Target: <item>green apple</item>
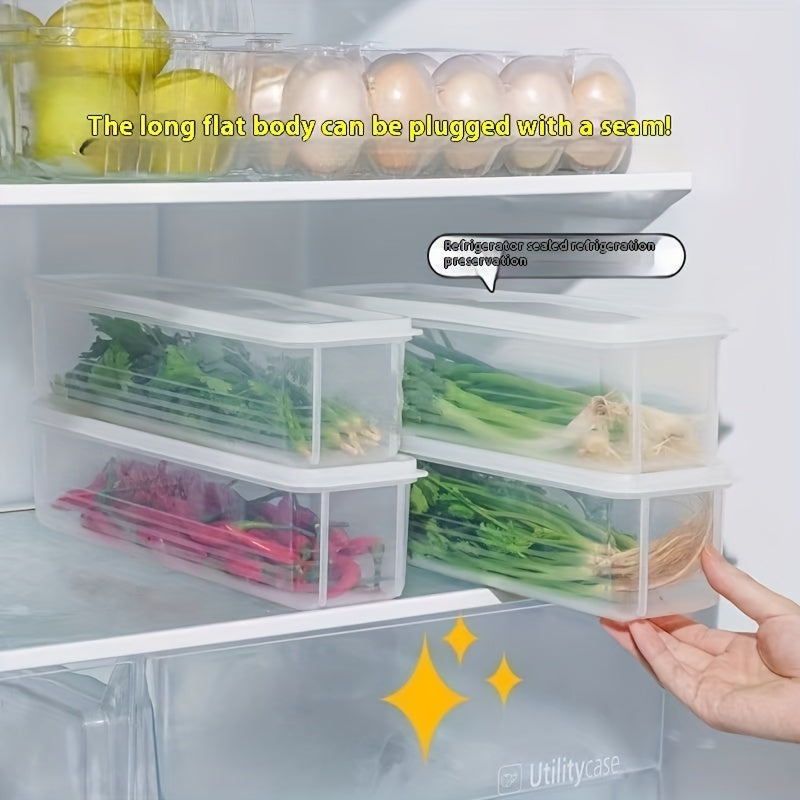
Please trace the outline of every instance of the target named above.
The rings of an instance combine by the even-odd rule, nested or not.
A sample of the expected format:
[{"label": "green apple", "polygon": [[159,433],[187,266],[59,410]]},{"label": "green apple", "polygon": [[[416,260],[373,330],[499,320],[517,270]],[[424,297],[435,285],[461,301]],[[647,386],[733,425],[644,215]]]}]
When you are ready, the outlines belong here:
[{"label": "green apple", "polygon": [[159,75],[149,86],[143,87],[140,97],[140,112],[149,121],[194,122],[194,139],[186,142],[180,136],[147,136],[143,141],[141,164],[143,171],[159,174],[186,175],[213,175],[223,173],[228,169],[234,151],[235,137],[204,136],[203,120],[208,115],[219,115],[219,119],[234,120],[237,113],[237,96],[225,81],[213,73],[195,69],[183,69]]},{"label": "green apple", "polygon": [[138,134],[138,99],[136,94],[121,77],[97,75],[65,75],[42,77],[31,92],[32,132],[28,155],[40,162],[54,167],[57,171],[73,174],[99,175],[125,172],[135,169],[139,142],[138,137],[106,136],[101,124],[98,136],[93,136],[92,123],[87,119],[91,115],[107,115],[116,122],[129,121],[133,124],[133,133]]},{"label": "green apple", "polygon": [[[49,74],[63,74],[67,72],[98,73],[123,77],[134,89],[156,76],[168,62],[171,54],[167,34],[169,30],[167,23],[150,0],[70,0],[47,20],[46,27],[56,29],[50,42],[44,36],[39,49],[39,69]],[[59,29],[70,29],[65,37]]]}]

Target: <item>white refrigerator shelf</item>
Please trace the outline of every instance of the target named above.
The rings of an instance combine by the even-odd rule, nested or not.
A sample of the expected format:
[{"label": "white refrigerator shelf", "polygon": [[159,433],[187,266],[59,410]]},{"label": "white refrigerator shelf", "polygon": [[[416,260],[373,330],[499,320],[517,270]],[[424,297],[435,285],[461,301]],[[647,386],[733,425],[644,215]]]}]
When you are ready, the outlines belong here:
[{"label": "white refrigerator shelf", "polygon": [[501,604],[499,596],[487,589],[410,569],[405,594],[396,600],[300,613],[207,581],[174,572],[161,564],[48,530],[37,522],[32,511],[0,514],[0,538],[3,543],[3,557],[0,561],[0,673],[69,664],[82,664],[118,658],[272,638],[453,613]]},{"label": "white refrigerator shelf", "polygon": [[533,203],[549,204],[556,198],[569,203],[581,217],[593,214],[606,218],[629,214],[634,208],[637,218],[646,215],[654,219],[691,191],[692,178],[688,171],[599,175],[567,175],[470,178],[394,179],[308,181],[161,182],[29,183],[0,184],[0,206],[53,206],[294,202],[321,202],[461,198],[523,198]]}]

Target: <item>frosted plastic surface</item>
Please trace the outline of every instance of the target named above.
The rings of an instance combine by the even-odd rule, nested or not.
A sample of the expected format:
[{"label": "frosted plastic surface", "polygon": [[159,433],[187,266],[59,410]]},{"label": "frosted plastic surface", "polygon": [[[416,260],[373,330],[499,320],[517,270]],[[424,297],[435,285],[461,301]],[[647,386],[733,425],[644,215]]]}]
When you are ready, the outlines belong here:
[{"label": "frosted plastic surface", "polygon": [[31,511],[0,515],[2,551],[0,562],[0,643],[2,650],[75,642],[261,617],[285,610],[264,600],[177,572],[144,557],[134,557],[86,540],[67,536],[43,527]]},{"label": "frosted plastic surface", "polygon": [[[582,763],[617,759],[617,777],[659,765],[662,695],[654,682],[601,631],[595,621],[551,607],[465,616],[466,625],[477,638],[460,666],[452,648],[441,640],[452,631],[455,619],[427,622],[153,660],[151,684],[163,791],[169,797],[214,800],[220,797],[260,800],[266,791],[285,800],[325,797],[331,800],[404,800],[409,797],[466,800],[503,796],[497,781],[518,771],[522,776],[521,791],[530,791],[531,767],[538,781],[541,766],[559,758]],[[383,700],[403,686],[413,672],[426,637],[432,661],[444,682],[468,701],[449,712],[434,735],[426,764],[408,718]],[[655,797],[652,776],[580,786],[580,798],[648,800]],[[504,705],[487,679],[495,673],[505,652],[508,665],[522,679]]]},{"label": "frosted plastic surface", "polygon": [[[32,512],[0,514],[0,535],[4,556],[0,561],[0,653],[17,649],[96,641],[110,638],[262,618],[287,613],[287,609],[267,601],[172,570],[145,556],[137,557],[76,537],[70,537],[43,527]],[[473,584],[447,579],[429,572],[409,568],[403,597],[419,597],[474,588]]]}]

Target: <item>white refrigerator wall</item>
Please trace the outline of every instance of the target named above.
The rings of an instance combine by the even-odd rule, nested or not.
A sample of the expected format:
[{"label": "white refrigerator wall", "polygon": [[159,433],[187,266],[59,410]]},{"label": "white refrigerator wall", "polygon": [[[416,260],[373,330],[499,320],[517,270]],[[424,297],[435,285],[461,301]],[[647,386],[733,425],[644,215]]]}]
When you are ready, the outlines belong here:
[{"label": "white refrigerator wall", "polygon": [[[793,236],[800,214],[798,143],[800,99],[794,85],[800,61],[797,50],[800,10],[798,2],[589,2],[544,3],[533,0],[301,0],[256,0],[260,30],[295,31],[297,40],[379,42],[389,47],[449,47],[553,53],[575,46],[610,52],[628,69],[638,89],[640,117],[674,117],[671,138],[638,142],[631,167],[633,171],[691,170],[695,190],[651,227],[677,235],[687,245],[689,260],[683,274],[669,281],[584,282],[576,285],[549,284],[545,289],[723,313],[738,330],[725,344],[721,378],[722,414],[735,429],[721,449],[738,478],[727,504],[726,534],[729,553],[746,569],[773,588],[800,600],[795,570],[800,558],[793,499],[800,479],[800,414],[800,315]],[[0,507],[30,503],[29,436],[24,417],[31,394],[31,347],[23,282],[32,273],[85,270],[156,273],[288,290],[315,284],[389,280],[433,280],[424,258],[433,237],[450,231],[628,231],[628,219],[565,219],[556,207],[548,214],[518,198],[481,201],[327,204],[21,209],[0,209],[0,415],[4,431],[0,462]],[[723,625],[747,625],[726,605],[720,618]]]}]

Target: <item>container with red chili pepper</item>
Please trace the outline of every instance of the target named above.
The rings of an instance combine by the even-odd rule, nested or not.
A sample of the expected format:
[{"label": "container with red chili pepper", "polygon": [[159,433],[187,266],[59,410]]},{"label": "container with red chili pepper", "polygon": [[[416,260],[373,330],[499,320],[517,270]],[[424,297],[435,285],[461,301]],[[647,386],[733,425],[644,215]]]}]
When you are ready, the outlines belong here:
[{"label": "container with red chili pepper", "polygon": [[52,528],[89,536],[101,543],[112,539],[139,553],[151,552],[174,567],[287,606],[301,609],[396,598],[404,586],[409,486],[421,475],[413,459],[402,458],[367,466],[336,467],[310,470],[277,465],[95,420],[72,416],[49,404],[39,404],[33,413],[39,442],[36,470],[37,513],[42,522]]}]

